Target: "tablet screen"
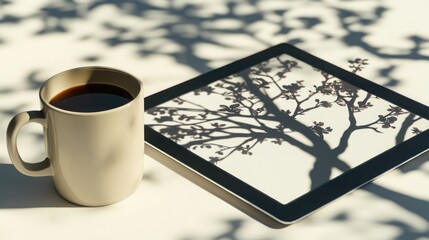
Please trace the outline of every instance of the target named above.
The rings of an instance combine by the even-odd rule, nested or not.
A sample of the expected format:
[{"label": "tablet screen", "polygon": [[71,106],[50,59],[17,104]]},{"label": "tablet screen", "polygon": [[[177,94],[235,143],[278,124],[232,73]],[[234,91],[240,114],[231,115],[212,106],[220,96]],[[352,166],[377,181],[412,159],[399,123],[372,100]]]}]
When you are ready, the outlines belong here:
[{"label": "tablet screen", "polygon": [[[429,128],[428,120],[333,76],[286,54],[282,54],[232,75],[214,82],[147,110],[145,119],[146,125],[218,167],[245,182],[279,202],[285,204],[349,170]],[[356,59],[349,62],[350,71],[358,72],[368,65],[367,60]]]}]

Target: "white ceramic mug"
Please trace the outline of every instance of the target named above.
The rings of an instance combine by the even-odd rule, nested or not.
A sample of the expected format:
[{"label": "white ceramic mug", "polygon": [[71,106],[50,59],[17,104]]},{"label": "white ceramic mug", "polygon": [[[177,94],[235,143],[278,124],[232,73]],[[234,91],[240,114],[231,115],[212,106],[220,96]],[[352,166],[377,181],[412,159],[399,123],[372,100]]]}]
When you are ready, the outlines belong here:
[{"label": "white ceramic mug", "polygon": [[[42,110],[24,112],[17,115],[11,120],[7,130],[7,145],[10,158],[15,167],[22,173],[29,176],[52,176],[57,192],[66,199],[77,204],[87,206],[100,206],[112,204],[125,198],[135,191],[142,179],[143,169],[144,136],[143,113],[143,86],[139,80],[127,73],[114,69],[102,67],[81,67],[62,72],[54,76],[44,83],[39,92]],[[65,110],[51,105],[50,100],[59,93],[67,89],[84,84],[108,84],[121,87],[131,94],[133,99],[124,105],[104,111],[92,112],[77,112]],[[17,150],[17,138],[20,128],[31,121],[43,125],[47,158],[39,163],[29,163],[22,160]]]}]

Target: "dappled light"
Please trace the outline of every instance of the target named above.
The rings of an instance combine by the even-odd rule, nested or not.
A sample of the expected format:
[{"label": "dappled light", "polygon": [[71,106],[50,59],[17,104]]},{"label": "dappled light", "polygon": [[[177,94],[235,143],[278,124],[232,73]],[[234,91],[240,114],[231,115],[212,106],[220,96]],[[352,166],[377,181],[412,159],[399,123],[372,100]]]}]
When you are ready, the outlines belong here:
[{"label": "dappled light", "polygon": [[[4,137],[8,121],[19,112],[39,109],[38,90],[45,80],[56,73],[74,67],[85,65],[102,65],[122,69],[138,77],[144,83],[146,96],[279,43],[288,42],[308,52],[429,106],[427,76],[429,72],[429,34],[424,24],[428,21],[427,4],[420,1],[406,2],[321,0],[291,1],[252,0],[248,1],[159,0],[126,1],[110,0],[45,0],[40,1],[0,1],[0,130],[0,215],[12,209],[49,208],[59,216],[71,205],[57,196],[51,181],[47,178],[29,179],[19,175],[10,164]],[[350,110],[347,116],[358,121],[348,123],[338,136],[345,136],[333,144],[320,146],[338,133],[338,128],[326,120],[318,119],[308,123],[299,136],[301,147],[308,149],[313,158],[323,146],[334,153],[334,160],[327,165],[317,166],[309,175],[311,188],[317,187],[316,180],[325,180],[347,170],[348,165],[340,164],[351,132],[380,132],[395,131],[394,144],[425,130],[413,124],[420,120],[417,116],[391,106],[384,106],[371,113],[380,99],[363,94],[356,98],[357,89],[336,83],[322,72],[313,71],[321,79],[310,93],[301,82],[279,82],[277,86],[269,78],[288,73],[268,71],[262,65],[253,69],[253,79],[247,79],[257,86],[258,92],[250,92],[237,82],[226,79],[214,86],[208,86],[191,93],[196,96],[221,95],[229,89],[213,112],[183,98],[176,99],[174,111],[160,107],[151,111],[155,122],[170,139],[184,142],[185,147],[203,149],[217,165],[226,163],[230,154],[250,155],[257,153],[258,146],[262,146],[262,137],[248,138],[249,133],[260,135],[271,145],[279,148],[294,142],[281,134],[292,130],[283,125],[280,116],[287,116],[293,119],[319,111],[341,107]],[[426,239],[429,235],[429,172],[427,156],[399,168],[298,224],[281,232],[267,230],[250,218],[219,202],[219,210],[213,209],[212,204],[220,200],[197,188],[157,164],[149,163],[145,169],[140,198],[129,201],[135,207],[146,203],[151,209],[128,211],[134,219],[156,231],[155,218],[162,217],[170,227],[170,231],[158,229],[158,237],[181,239],[302,239],[318,236],[322,239],[335,239],[340,235],[363,239]],[[272,109],[256,101],[270,89],[279,90],[270,97],[282,101],[291,100],[299,103],[277,111],[277,119],[272,119]],[[43,156],[45,150],[30,142],[43,141],[42,131],[20,135],[32,155]],[[232,144],[204,142],[210,137],[220,138],[237,134],[241,136]],[[276,131],[269,134],[262,128],[265,124],[244,121],[262,115],[264,123]],[[173,121],[204,124],[183,128],[173,126],[165,127]],[[173,207],[156,204],[165,204],[160,196],[178,201]],[[359,116],[372,113],[371,121],[359,123]],[[192,108],[192,114],[183,112],[178,106]],[[0,227],[5,227],[6,219],[0,216]],[[205,207],[207,212],[192,210]],[[195,195],[187,197],[181,190]],[[36,219],[48,221],[41,215]],[[230,121],[218,121],[227,117]],[[203,230],[195,230],[195,224]],[[95,224],[90,218],[88,225]]]}]

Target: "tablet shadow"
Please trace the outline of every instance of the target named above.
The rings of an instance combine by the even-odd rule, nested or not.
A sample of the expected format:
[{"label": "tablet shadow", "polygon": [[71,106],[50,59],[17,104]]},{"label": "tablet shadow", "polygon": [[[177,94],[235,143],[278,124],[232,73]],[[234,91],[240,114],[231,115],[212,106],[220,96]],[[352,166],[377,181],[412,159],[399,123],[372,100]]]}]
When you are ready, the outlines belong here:
[{"label": "tablet shadow", "polygon": [[31,177],[23,175],[16,170],[12,164],[0,164],[0,209],[17,208],[26,208],[49,207],[75,207],[77,206],[65,200],[57,194],[51,177]]}]

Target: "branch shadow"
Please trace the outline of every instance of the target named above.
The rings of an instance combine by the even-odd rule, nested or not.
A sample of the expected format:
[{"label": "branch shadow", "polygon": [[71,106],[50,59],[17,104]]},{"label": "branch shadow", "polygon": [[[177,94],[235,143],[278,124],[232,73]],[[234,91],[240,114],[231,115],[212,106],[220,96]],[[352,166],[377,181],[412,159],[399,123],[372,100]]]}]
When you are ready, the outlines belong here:
[{"label": "branch shadow", "polygon": [[[233,48],[222,43],[215,41],[208,32],[217,32],[223,34],[245,34],[267,46],[271,44],[257,39],[257,32],[250,32],[247,28],[227,29],[213,29],[207,28],[207,22],[224,19],[237,19],[247,25],[256,24],[265,19],[265,15],[276,15],[281,16],[291,9],[276,10],[272,11],[261,8],[254,12],[243,14],[235,14],[234,9],[238,2],[229,2],[224,5],[229,9],[224,13],[217,13],[211,16],[207,15],[202,16],[193,14],[201,6],[187,3],[181,7],[169,1],[169,6],[161,7],[152,4],[148,1],[141,1],[132,3],[132,8],[127,7],[127,3],[115,0],[108,1],[87,1],[86,10],[90,12],[102,6],[111,5],[123,11],[125,15],[130,15],[145,18],[151,18],[148,12],[153,11],[161,11],[167,15],[178,17],[177,21],[161,25],[158,28],[167,30],[167,34],[163,37],[181,46],[182,50],[178,52],[167,54],[180,64],[188,66],[199,72],[206,72],[212,69],[209,59],[204,58],[195,53],[195,46],[202,43],[212,44],[229,48]],[[31,178],[20,174],[10,164],[0,164],[0,208],[58,207],[74,206],[57,195],[49,177]],[[374,17],[370,20],[366,15],[355,11],[332,7],[340,24],[340,28],[346,33],[338,40],[350,47],[357,47],[382,59],[402,59],[429,60],[428,56],[421,53],[428,40],[416,35],[409,35],[408,40],[414,45],[404,53],[389,54],[382,51],[384,50],[365,41],[365,37],[369,33],[359,30],[354,30],[350,19],[357,18],[361,25],[366,26],[377,23],[390,10],[381,6],[374,9]],[[33,34],[38,36],[47,34],[68,33],[68,21],[84,18],[86,17],[76,9],[82,7],[78,1],[64,0],[55,3],[54,5],[48,4],[38,13],[22,17],[11,15],[6,15],[0,19],[0,23],[18,25],[29,19],[41,19],[43,28]],[[429,203],[415,205],[405,198],[385,190],[370,187],[366,190],[376,193],[378,197],[389,199],[420,216],[428,220],[429,212],[418,210],[426,207]],[[140,44],[151,38],[139,35],[132,39],[125,38],[123,33],[134,29],[125,29],[115,25],[104,24],[104,28],[111,28],[110,30],[115,32],[115,36],[105,39],[100,39],[100,44],[104,44],[114,47],[131,43]],[[380,70],[379,75],[389,80],[384,86],[393,87],[401,82],[393,76],[396,65]],[[387,223],[403,231],[403,235],[397,239],[407,239],[418,238],[412,234],[408,234],[411,230],[407,224],[395,222]],[[158,54],[166,54],[160,48],[141,48],[136,51],[142,57]],[[300,18],[304,23],[302,28],[311,28],[323,22],[322,18],[317,17],[307,18]],[[176,26],[182,24],[189,24],[196,27],[200,33],[195,36],[189,36],[186,31],[182,32]],[[407,172],[415,169],[422,165],[426,160],[413,161],[401,168],[402,171]],[[38,88],[40,84],[37,78],[37,72],[32,72],[28,78],[28,84],[30,88]],[[280,28],[276,34],[286,35],[298,29],[279,24]],[[8,109],[0,111],[7,116],[16,114],[14,110]],[[98,56],[88,56],[85,60],[96,63],[99,58]],[[262,1],[253,0],[249,3],[253,6],[259,6]],[[10,93],[14,89],[0,89],[0,94]],[[9,39],[0,39],[0,45],[7,45]],[[1,6],[11,4],[11,1],[0,1]],[[233,221],[231,223],[233,229],[241,225]],[[300,42],[300,39],[290,39],[290,42]]]},{"label": "branch shadow", "polygon": [[[428,39],[415,35],[410,35],[406,37],[406,40],[410,42],[413,46],[406,51],[398,53],[384,53],[382,47],[372,45],[364,39],[370,34],[367,32],[353,29],[352,25],[358,23],[363,26],[367,26],[375,24],[384,17],[384,15],[390,10],[382,6],[377,6],[372,13],[374,14],[372,18],[368,18],[352,10],[333,7],[333,8],[337,13],[342,29],[346,31],[346,34],[341,38],[342,42],[352,47],[357,46],[363,49],[367,52],[371,53],[381,58],[388,59],[402,59],[425,60],[429,60],[429,55],[420,53],[423,48],[424,50],[424,46],[428,41]],[[349,20],[355,18],[358,20],[351,22]]]},{"label": "branch shadow", "polygon": [[[386,188],[381,186],[374,183],[369,183],[363,189],[381,198],[391,201],[391,203],[395,204],[419,217],[425,221],[429,223],[429,201],[422,199],[406,195]],[[402,221],[397,219],[387,220],[381,221],[381,223],[390,226],[394,227],[398,229],[398,235],[393,239],[399,240],[403,240],[420,239],[429,236],[429,228],[423,229],[417,229],[410,224],[406,221]],[[422,158],[418,159],[421,160]]]},{"label": "branch shadow", "polygon": [[51,177],[31,177],[23,175],[16,170],[12,164],[0,164],[0,209],[28,208],[49,207],[78,207],[78,206],[63,199],[56,191]]},{"label": "branch shadow", "polygon": [[[337,147],[331,148],[323,138],[330,132],[319,124],[318,128],[305,125],[294,118],[292,114],[298,110],[303,113],[307,111],[306,107],[300,108],[301,101],[291,109],[283,108],[275,104],[273,100],[283,95],[270,95],[265,92],[269,87],[267,81],[257,76],[250,68],[193,91],[172,100],[172,105],[159,106],[148,110],[148,114],[156,116],[153,123],[147,123],[152,127],[159,128],[159,132],[177,142],[184,140],[183,146],[191,150],[202,149],[216,149],[206,151],[207,160],[215,164],[230,156],[235,150],[243,155],[252,155],[250,151],[257,144],[266,141],[283,141],[300,149],[316,158],[316,162],[309,175],[312,190],[330,179],[333,168],[337,168],[343,172],[349,170],[350,166],[338,157],[351,145],[349,141],[352,133],[359,130],[355,114],[368,108],[365,104],[372,94],[367,93],[358,98],[358,90],[350,85],[337,82],[331,86],[328,81],[333,79],[321,72],[324,79],[313,87],[325,92],[324,96],[330,93],[343,100],[338,105],[347,110],[348,114],[346,120],[349,127],[338,137],[340,140]],[[424,200],[393,191],[380,185],[373,184],[363,189],[381,198],[385,199],[423,219],[429,220],[429,212],[422,209],[429,209],[429,202]],[[384,105],[377,110],[385,116],[371,113],[367,116],[367,124],[358,123],[369,128],[377,123],[384,126],[381,128],[390,128],[400,114],[405,120],[398,129],[396,140],[398,144],[404,141],[405,133],[409,131],[416,120],[415,115],[389,105],[386,110]],[[283,85],[281,93],[287,98],[294,99],[293,93],[299,94],[300,86],[305,80],[287,85]],[[203,99],[191,98],[202,95],[220,95],[226,102],[213,97],[210,102],[216,102],[219,107],[215,108],[205,105]],[[307,144],[295,139],[283,132],[283,128],[298,132],[313,144]],[[400,229],[404,236],[411,236],[422,234],[419,230],[410,233],[409,223],[402,221],[394,227],[408,226]],[[310,93],[305,101],[317,96],[317,104],[324,102],[323,108],[327,108],[338,101],[329,102],[323,96]],[[247,138],[238,145],[225,145],[217,141],[226,138]],[[418,168],[427,159],[427,155],[422,155],[407,169]],[[257,69],[268,69],[263,76],[278,75],[283,72],[269,73],[275,67],[262,64]],[[272,79],[272,86],[286,84],[280,80],[276,81]],[[231,228],[235,231],[241,224],[231,224]],[[267,127],[267,122],[276,123],[276,127]],[[331,87],[335,89],[342,89],[337,91],[326,91]],[[308,111],[317,109],[311,104]],[[369,107],[377,105],[374,97],[373,102]],[[255,120],[254,124],[249,124],[249,119]],[[391,118],[391,123],[383,120]],[[209,156],[208,151],[215,152]],[[239,77],[234,82],[233,77]],[[377,134],[383,133],[377,129]]]}]

